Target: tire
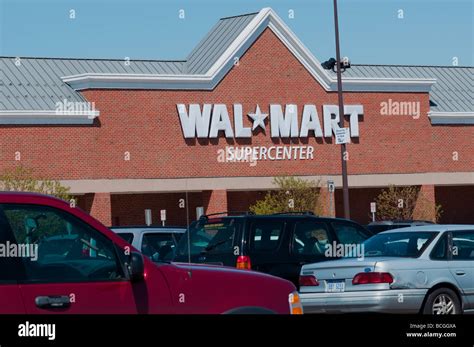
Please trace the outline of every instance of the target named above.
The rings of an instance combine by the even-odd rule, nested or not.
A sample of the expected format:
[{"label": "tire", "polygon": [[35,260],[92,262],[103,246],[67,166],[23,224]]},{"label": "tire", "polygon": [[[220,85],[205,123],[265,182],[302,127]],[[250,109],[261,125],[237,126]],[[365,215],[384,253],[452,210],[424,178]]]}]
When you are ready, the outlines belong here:
[{"label": "tire", "polygon": [[434,315],[461,314],[461,303],[456,293],[452,289],[446,288],[439,288],[430,293],[427,298],[422,311],[423,314]]}]

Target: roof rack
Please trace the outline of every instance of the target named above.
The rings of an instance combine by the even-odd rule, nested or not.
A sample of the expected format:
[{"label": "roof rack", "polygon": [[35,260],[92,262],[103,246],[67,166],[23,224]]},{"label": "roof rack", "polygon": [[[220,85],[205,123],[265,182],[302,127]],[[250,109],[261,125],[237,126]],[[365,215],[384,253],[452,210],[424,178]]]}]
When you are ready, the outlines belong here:
[{"label": "roof rack", "polygon": [[287,211],[285,212],[279,212],[271,214],[273,215],[280,215],[291,214],[306,215],[310,215],[315,216],[315,213],[311,211]]},{"label": "roof rack", "polygon": [[213,214],[202,215],[201,214],[200,219],[206,219],[212,216],[223,215],[231,216],[232,215],[254,215],[254,213],[250,211],[223,211],[225,212],[211,213]]}]

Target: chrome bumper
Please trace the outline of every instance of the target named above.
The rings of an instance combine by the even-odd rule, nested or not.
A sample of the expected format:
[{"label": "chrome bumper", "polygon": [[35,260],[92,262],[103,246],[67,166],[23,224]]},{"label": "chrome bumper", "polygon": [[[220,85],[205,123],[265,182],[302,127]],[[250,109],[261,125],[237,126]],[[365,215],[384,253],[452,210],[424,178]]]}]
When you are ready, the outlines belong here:
[{"label": "chrome bumper", "polygon": [[305,313],[340,313],[363,312],[400,313],[417,313],[420,311],[427,289],[403,289],[391,290],[361,291],[337,293],[300,293],[300,297],[303,307]]}]

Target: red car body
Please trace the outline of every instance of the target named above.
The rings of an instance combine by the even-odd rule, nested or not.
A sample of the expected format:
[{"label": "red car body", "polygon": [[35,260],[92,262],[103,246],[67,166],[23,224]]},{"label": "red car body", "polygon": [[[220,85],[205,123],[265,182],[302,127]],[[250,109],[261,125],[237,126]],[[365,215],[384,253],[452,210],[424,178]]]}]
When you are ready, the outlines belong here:
[{"label": "red car body", "polygon": [[[244,270],[214,266],[169,263],[157,264],[143,256],[144,270],[144,278],[138,281],[129,280],[83,282],[49,281],[45,283],[32,283],[26,280],[8,281],[0,281],[0,313],[31,314],[57,313],[64,314],[209,314],[232,313],[272,313],[289,314],[291,310],[288,296],[293,293],[297,296],[294,285],[288,281],[265,274]],[[2,206],[8,204],[45,206],[71,214],[102,234],[122,250],[129,248],[135,251],[129,244],[81,209],[73,207],[61,200],[48,196],[32,193],[24,193],[2,192],[0,196],[0,230],[9,228],[3,215]],[[66,307],[46,308],[37,306],[37,297],[58,297],[67,295],[72,303]]]}]

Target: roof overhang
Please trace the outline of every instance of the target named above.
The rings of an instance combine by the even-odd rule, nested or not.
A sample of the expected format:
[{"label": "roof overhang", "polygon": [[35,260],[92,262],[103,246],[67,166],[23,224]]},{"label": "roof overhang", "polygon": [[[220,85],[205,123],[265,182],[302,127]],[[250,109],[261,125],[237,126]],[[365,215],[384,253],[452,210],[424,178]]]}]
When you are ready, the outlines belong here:
[{"label": "roof overhang", "polygon": [[474,124],[474,112],[442,112],[430,111],[427,116],[430,118],[431,124],[435,125],[439,124],[440,125],[454,125],[458,124],[463,125],[470,125]]},{"label": "roof overhang", "polygon": [[[301,63],[323,88],[328,92],[337,91],[337,79],[322,68],[320,63],[273,10],[269,8],[264,8],[258,13],[209,69],[205,74],[192,75],[188,74],[164,75],[140,74],[112,74],[90,73],[66,76],[61,79],[75,90],[80,90],[96,88],[107,89],[156,89],[213,90],[234,65],[234,58],[242,56],[246,51],[258,38],[261,33],[268,27]],[[397,92],[429,92],[432,85],[436,83],[436,79],[376,78],[343,78],[343,91]]]},{"label": "roof overhang", "polygon": [[75,112],[69,111],[59,112],[55,110],[0,110],[0,124],[5,125],[79,125],[83,124],[88,125],[93,124],[95,118],[99,116],[100,112],[97,110]]}]

